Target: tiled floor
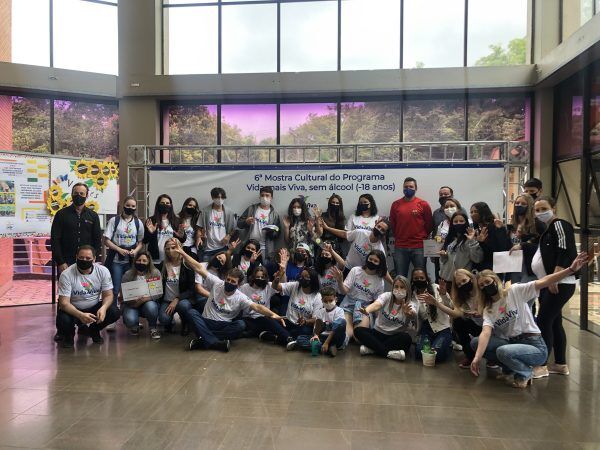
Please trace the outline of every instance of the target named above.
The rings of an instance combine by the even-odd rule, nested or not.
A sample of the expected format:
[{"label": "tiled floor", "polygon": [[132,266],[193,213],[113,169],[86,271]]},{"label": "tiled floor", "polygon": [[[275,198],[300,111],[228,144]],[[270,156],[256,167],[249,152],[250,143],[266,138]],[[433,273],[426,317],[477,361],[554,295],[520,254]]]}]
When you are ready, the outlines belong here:
[{"label": "tiled floor", "polygon": [[75,350],[57,350],[52,342],[54,316],[51,305],[0,309],[0,448],[108,449],[113,448],[166,449],[447,449],[600,449],[600,338],[568,325],[570,377],[555,376],[536,382],[526,392],[508,388],[484,373],[478,380],[452,363],[428,369],[412,361],[403,363],[360,356],[355,345],[334,359],[295,352],[287,353],[280,348],[250,340],[235,341],[230,354],[183,350],[187,339],[172,334],[155,343],[144,337],[128,337],[122,327],[101,346],[81,345]]},{"label": "tiled floor", "polygon": [[37,280],[13,280],[11,288],[0,297],[0,307],[7,306],[16,306],[38,304],[51,303],[52,299],[52,283],[50,278],[47,279]]}]

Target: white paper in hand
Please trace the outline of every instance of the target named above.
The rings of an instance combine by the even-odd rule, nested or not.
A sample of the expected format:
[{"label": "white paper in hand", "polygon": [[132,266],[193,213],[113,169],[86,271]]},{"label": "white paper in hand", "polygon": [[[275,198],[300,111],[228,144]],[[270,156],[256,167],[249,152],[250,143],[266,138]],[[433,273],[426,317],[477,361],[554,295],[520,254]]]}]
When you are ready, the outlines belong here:
[{"label": "white paper in hand", "polygon": [[523,254],[522,250],[518,250],[511,253],[507,251],[503,252],[493,252],[493,268],[494,272],[499,273],[522,272],[523,258]]}]

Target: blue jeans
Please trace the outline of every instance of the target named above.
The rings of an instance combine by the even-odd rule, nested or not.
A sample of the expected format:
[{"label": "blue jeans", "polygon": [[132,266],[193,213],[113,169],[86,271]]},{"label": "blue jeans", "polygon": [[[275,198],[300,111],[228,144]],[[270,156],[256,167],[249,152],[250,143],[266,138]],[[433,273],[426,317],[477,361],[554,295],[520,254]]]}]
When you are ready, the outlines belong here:
[{"label": "blue jeans", "polygon": [[251,331],[254,335],[258,336],[261,332],[266,331],[273,333],[276,337],[276,343],[280,345],[285,345],[288,341],[290,334],[288,330],[282,326],[280,322],[268,317],[261,316],[257,318],[246,317],[244,320],[247,330]]},{"label": "blue jeans", "polygon": [[424,336],[429,337],[431,348],[436,350],[436,364],[445,361],[449,356],[451,352],[452,334],[451,329],[447,328],[436,333],[434,333],[428,321],[424,320],[421,326],[421,329],[417,338],[415,355],[416,359],[421,359],[422,355],[421,353],[423,345],[422,343]]},{"label": "blue jeans", "polygon": [[[516,378],[523,379],[527,379],[531,378],[533,366],[543,365],[546,361],[548,353],[545,343],[541,335],[520,338],[515,338],[508,340],[491,336],[487,347],[483,356],[489,361],[499,364],[502,368],[504,373],[514,373]],[[471,342],[471,347],[475,350],[477,349],[479,337],[475,337]]]},{"label": "blue jeans", "polygon": [[426,268],[425,263],[426,265],[423,248],[394,248],[393,257],[396,275],[401,275],[408,277],[410,265],[412,263],[413,268]]},{"label": "blue jeans", "polygon": [[228,339],[234,339],[239,337],[245,329],[245,322],[242,320],[234,320],[230,322],[222,321],[217,321],[205,318],[201,314],[198,310],[191,308],[184,312],[186,321],[193,329],[197,337],[202,340],[205,348],[207,348],[221,340]]},{"label": "blue jeans", "polygon": [[123,307],[122,316],[124,324],[128,328],[137,328],[139,325],[139,316],[146,318],[151,329],[156,328],[157,324],[159,309],[158,303],[156,301],[150,300],[143,304],[138,308],[128,306],[126,302]]},{"label": "blue jeans", "polygon": [[[170,303],[169,301],[161,301],[159,307],[158,317],[160,322],[165,328],[168,331],[170,331],[173,325],[173,317],[165,312]],[[181,299],[178,303],[174,311],[179,314],[180,318],[184,321],[186,316],[185,315],[186,311],[192,308],[192,305],[190,301],[186,299]]]},{"label": "blue jeans", "polygon": [[[117,299],[120,290],[122,277],[124,273],[128,271],[131,267],[131,264],[128,262],[118,262],[114,261],[109,269],[111,274],[113,285],[113,290],[114,298]],[[116,305],[117,301],[114,301],[113,304]]]},{"label": "blue jeans", "polygon": [[[83,324],[80,320],[60,309],[57,312],[56,322],[58,333],[68,339],[72,339],[75,331],[75,325],[77,325],[79,330],[85,327],[92,331],[98,331],[115,322],[119,319],[120,314],[118,309],[109,308],[106,312],[105,320],[99,324],[95,323],[88,325]],[[83,312],[96,314],[102,305],[102,303],[100,302],[90,308],[79,310]]]},{"label": "blue jeans", "polygon": [[[336,346],[338,349],[343,347],[346,337],[346,319],[339,319],[332,323],[332,328],[331,333],[333,333],[333,337],[330,344]],[[299,347],[306,350],[311,350],[311,345],[310,340],[312,337],[312,335],[299,335],[296,340]],[[324,343],[328,336],[328,334],[322,333],[319,336],[320,344]]]}]

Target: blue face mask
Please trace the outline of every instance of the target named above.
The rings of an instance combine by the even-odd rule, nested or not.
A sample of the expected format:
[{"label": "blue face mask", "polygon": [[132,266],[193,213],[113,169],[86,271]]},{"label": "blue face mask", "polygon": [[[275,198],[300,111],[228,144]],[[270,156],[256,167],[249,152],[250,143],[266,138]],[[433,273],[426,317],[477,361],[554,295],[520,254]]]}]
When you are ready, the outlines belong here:
[{"label": "blue face mask", "polygon": [[408,198],[412,198],[415,194],[416,190],[411,188],[404,188],[403,190],[404,196]]}]

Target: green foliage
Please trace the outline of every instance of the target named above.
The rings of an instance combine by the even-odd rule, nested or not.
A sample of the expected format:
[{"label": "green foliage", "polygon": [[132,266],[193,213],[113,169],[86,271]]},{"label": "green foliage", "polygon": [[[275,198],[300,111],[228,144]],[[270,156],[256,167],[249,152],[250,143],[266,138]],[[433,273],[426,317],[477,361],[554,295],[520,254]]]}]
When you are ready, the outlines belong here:
[{"label": "green foliage", "polygon": [[13,150],[18,151],[41,153],[50,153],[50,106],[48,100],[31,98],[13,97],[12,106],[13,134]]},{"label": "green foliage", "polygon": [[517,38],[510,41],[506,49],[502,45],[498,44],[490,45],[489,47],[491,51],[489,55],[479,58],[474,65],[479,66],[494,66],[515,65],[526,64],[526,54],[527,42],[526,38]]}]

